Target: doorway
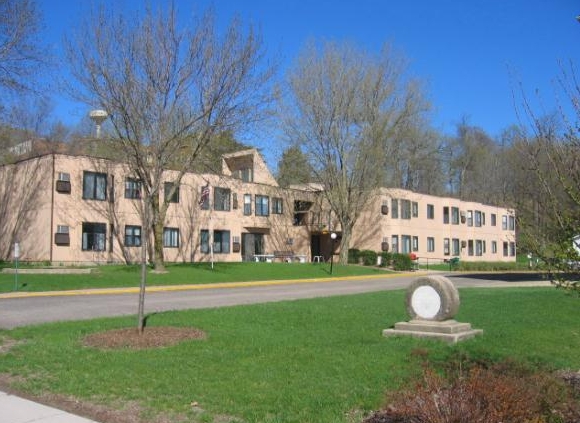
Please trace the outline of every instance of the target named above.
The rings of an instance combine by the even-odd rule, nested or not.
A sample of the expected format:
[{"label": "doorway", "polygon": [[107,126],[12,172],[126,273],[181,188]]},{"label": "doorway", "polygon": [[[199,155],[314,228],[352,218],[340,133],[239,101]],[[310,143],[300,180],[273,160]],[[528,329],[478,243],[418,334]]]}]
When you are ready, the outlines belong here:
[{"label": "doorway", "polygon": [[241,247],[242,259],[244,261],[254,261],[254,255],[264,254],[264,234],[258,233],[242,233],[242,249]]}]

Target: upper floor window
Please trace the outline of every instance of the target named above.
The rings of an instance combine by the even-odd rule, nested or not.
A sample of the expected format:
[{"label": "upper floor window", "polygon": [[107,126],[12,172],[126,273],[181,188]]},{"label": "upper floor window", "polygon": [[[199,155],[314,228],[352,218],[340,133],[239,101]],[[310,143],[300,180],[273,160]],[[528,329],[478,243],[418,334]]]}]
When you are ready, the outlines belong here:
[{"label": "upper floor window", "polygon": [[138,179],[130,178],[126,178],[125,181],[125,192],[124,194],[125,198],[132,199],[140,199],[141,197],[141,183]]},{"label": "upper floor window", "polygon": [[[172,182],[165,182],[164,185],[164,197],[166,202],[173,203],[179,203],[179,186],[175,186],[176,185]],[[174,186],[175,190],[173,192]]]},{"label": "upper floor window", "polygon": [[509,216],[509,230],[513,231],[514,229],[515,231],[515,217],[513,216]]},{"label": "upper floor window", "polygon": [[252,214],[252,195],[250,194],[244,194],[244,199],[243,214],[247,216]]},{"label": "upper floor window", "polygon": [[467,213],[467,226],[473,226],[473,212],[472,210],[468,210]]},{"label": "upper floor window", "polygon": [[430,219],[434,219],[434,205],[430,204],[427,204],[427,218]]},{"label": "upper floor window", "polygon": [[268,216],[269,214],[269,198],[268,196],[256,195],[255,198],[255,215],[258,216]]},{"label": "upper floor window", "polygon": [[418,203],[416,202],[412,202],[412,217],[417,218],[418,216]]},{"label": "upper floor window", "polygon": [[68,173],[62,172],[58,172],[58,174],[56,184],[56,191],[60,193],[70,193],[71,191],[70,174]]},{"label": "upper floor window", "polygon": [[411,219],[411,202],[408,200],[401,200],[401,218],[404,219]]},{"label": "upper floor window", "polygon": [[274,197],[272,200],[272,214],[282,214],[283,212],[283,199]]},{"label": "upper floor window", "polygon": [[502,215],[502,230],[507,230],[508,228],[508,216],[506,215]]},{"label": "upper floor window", "polygon": [[491,214],[491,226],[496,226],[497,222],[496,223],[497,218],[496,214]]},{"label": "upper floor window", "polygon": [[107,196],[107,174],[103,173],[84,171],[83,174],[83,199],[102,200],[106,200]]},{"label": "upper floor window", "polygon": [[230,211],[231,205],[230,206],[231,190],[227,188],[214,187],[214,210],[219,211]]},{"label": "upper floor window", "polygon": [[445,224],[449,224],[449,218],[450,220],[449,211],[449,207],[445,206],[443,208],[443,223]]},{"label": "upper floor window", "polygon": [[459,223],[459,208],[457,207],[452,207],[451,210],[451,223],[455,225],[458,225]]},{"label": "upper floor window", "polygon": [[234,177],[240,179],[244,182],[253,182],[254,178],[253,177],[253,169],[251,168],[243,168],[245,169],[241,169],[237,170],[234,174]]},{"label": "upper floor window", "polygon": [[399,214],[398,211],[398,200],[396,199],[391,199],[391,217],[395,219],[397,219]]},{"label": "upper floor window", "polygon": [[482,225],[482,215],[481,211],[476,210],[474,213],[474,219],[476,228],[477,227],[481,227]]}]

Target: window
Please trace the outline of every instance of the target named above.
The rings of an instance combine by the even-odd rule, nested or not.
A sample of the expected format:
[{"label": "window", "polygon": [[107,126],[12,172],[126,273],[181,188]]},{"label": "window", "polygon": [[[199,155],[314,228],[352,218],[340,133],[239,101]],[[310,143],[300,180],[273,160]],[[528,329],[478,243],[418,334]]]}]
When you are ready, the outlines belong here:
[{"label": "window", "polygon": [[391,240],[391,249],[392,253],[398,253],[399,251],[398,235],[392,235]]},{"label": "window", "polygon": [[503,256],[507,257],[508,255],[508,242],[503,242]]},{"label": "window", "polygon": [[515,217],[513,216],[509,216],[509,230],[514,231],[515,229]]},{"label": "window", "polygon": [[419,241],[417,236],[413,236],[412,241],[412,249],[415,253],[416,252],[419,250]]},{"label": "window", "polygon": [[253,182],[253,169],[251,168],[242,168],[244,169],[239,169],[235,171],[234,171],[232,176],[235,178],[240,179],[244,182]]},{"label": "window", "polygon": [[219,211],[230,211],[230,198],[231,190],[226,188],[214,187],[214,210]]},{"label": "window", "polygon": [[427,237],[427,251],[430,252],[434,252],[435,250],[435,239],[432,237]]},{"label": "window", "polygon": [[398,200],[396,199],[391,199],[391,217],[395,219],[397,219],[399,214],[398,211]]},{"label": "window", "polygon": [[482,212],[481,217],[482,217],[481,222],[483,227],[484,226],[486,225],[486,216],[485,212]]},{"label": "window", "polygon": [[459,223],[459,211],[458,207],[452,207],[451,210],[451,223],[455,225],[458,225]]},{"label": "window", "polygon": [[[213,233],[213,253],[220,254],[226,254],[230,252],[230,231],[215,230]],[[203,253],[210,253],[210,247],[209,230],[201,230],[200,234],[201,236],[200,251]]]},{"label": "window", "polygon": [[172,203],[179,203],[179,186],[175,187],[175,191],[171,196],[171,191],[172,191],[175,185],[173,182],[165,182],[164,185],[164,196],[165,202]]},{"label": "window", "polygon": [[250,194],[244,194],[244,199],[243,214],[247,216],[252,214],[252,195]]},{"label": "window", "polygon": [[408,200],[401,200],[401,218],[404,219],[411,219],[411,202]]},{"label": "window", "polygon": [[417,216],[418,218],[418,203],[416,202],[412,202],[412,217],[416,218]]},{"label": "window", "polygon": [[132,246],[136,247],[141,246],[141,226],[125,225],[125,246]]},{"label": "window", "polygon": [[232,193],[232,209],[237,210],[238,208],[238,200],[237,193]]},{"label": "window", "polygon": [[459,256],[460,254],[460,240],[456,238],[453,238],[452,241],[452,254],[455,256]]},{"label": "window", "polygon": [[209,202],[210,188],[209,183],[206,183],[206,185],[201,187],[200,191],[200,195],[198,204],[199,204],[201,209],[204,210],[209,210]]},{"label": "window", "polygon": [[506,215],[502,215],[502,230],[507,230],[508,228],[508,216]]},{"label": "window", "polygon": [[444,238],[444,255],[448,256],[449,254],[450,256],[450,242],[449,238]]},{"label": "window", "polygon": [[283,202],[282,198],[273,198],[272,201],[272,213],[275,214],[283,214]]},{"label": "window", "polygon": [[473,240],[468,240],[468,254],[469,256],[473,256],[474,254],[474,244]]},{"label": "window", "polygon": [[82,251],[105,251],[106,247],[106,224],[104,223],[82,222]]},{"label": "window", "polygon": [[481,227],[482,225],[482,215],[481,211],[476,210],[474,214],[475,222],[475,226],[477,227]]},{"label": "window", "polygon": [[468,210],[467,213],[467,226],[473,226],[473,212],[472,210]]},{"label": "window", "polygon": [[496,226],[496,222],[497,218],[496,214],[491,214],[491,226]]},{"label": "window", "polygon": [[178,248],[180,243],[179,236],[179,229],[177,228],[164,228],[163,233],[163,246],[169,248]]},{"label": "window", "polygon": [[130,178],[126,178],[125,183],[125,192],[124,197],[130,199],[140,199],[141,197],[141,183],[138,179]]},{"label": "window", "polygon": [[268,216],[269,214],[269,198],[268,196],[256,195],[255,198],[255,215],[258,216]]},{"label": "window", "polygon": [[402,253],[407,254],[411,252],[411,236],[406,235],[402,235],[401,237],[401,241]]},{"label": "window", "polygon": [[83,174],[83,199],[102,200],[106,200],[107,186],[107,175],[103,173],[98,173],[94,172],[84,171]]},{"label": "window", "polygon": [[510,256],[512,256],[512,257],[516,256],[516,247],[515,242],[511,242],[509,243],[510,251]]},{"label": "window", "polygon": [[493,254],[497,254],[497,243],[496,241],[492,241],[491,244],[492,252]]},{"label": "window", "polygon": [[427,218],[430,219],[434,219],[434,205],[430,204],[427,204]]},{"label": "window", "polygon": [[445,224],[449,224],[449,207],[445,206],[444,208],[443,206],[443,223]]},{"label": "window", "polygon": [[475,255],[478,256],[482,256],[483,254],[483,244],[482,240],[476,240],[475,243]]}]

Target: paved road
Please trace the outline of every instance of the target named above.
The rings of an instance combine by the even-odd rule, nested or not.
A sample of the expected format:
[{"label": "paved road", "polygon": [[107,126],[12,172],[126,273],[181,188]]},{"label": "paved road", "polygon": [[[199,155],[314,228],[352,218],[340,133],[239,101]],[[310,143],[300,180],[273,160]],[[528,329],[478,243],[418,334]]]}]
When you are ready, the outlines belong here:
[{"label": "paved road", "polygon": [[[258,286],[242,286],[216,289],[205,286],[200,289],[180,290],[174,291],[170,288],[164,291],[148,293],[146,297],[146,313],[173,310],[205,308],[319,297],[398,289],[405,289],[418,275],[418,273],[394,277],[384,277],[372,279],[364,278],[352,280],[329,280],[320,282],[268,283]],[[79,295],[63,295],[49,294],[45,296],[27,296],[15,298],[0,298],[0,328],[7,329],[34,324],[57,321],[90,319],[100,317],[136,315],[138,297],[136,293],[95,294],[95,292],[86,292]],[[527,274],[515,276],[511,274],[454,274],[449,277],[459,287],[492,287],[546,285],[540,278]]]}]

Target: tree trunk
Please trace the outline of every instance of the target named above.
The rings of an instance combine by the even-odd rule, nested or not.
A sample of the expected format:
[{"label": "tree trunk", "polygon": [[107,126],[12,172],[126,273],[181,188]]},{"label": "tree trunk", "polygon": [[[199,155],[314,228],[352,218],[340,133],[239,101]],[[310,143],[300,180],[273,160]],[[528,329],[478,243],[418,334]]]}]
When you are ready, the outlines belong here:
[{"label": "tree trunk", "polygon": [[348,252],[350,245],[351,240],[352,228],[347,225],[342,228],[342,235],[340,247],[339,262],[342,266],[348,264]]},{"label": "tree trunk", "polygon": [[164,210],[161,210],[158,195],[153,195],[151,203],[152,218],[153,242],[154,242],[153,249],[153,264],[156,272],[165,272],[163,244],[163,236],[165,216]]}]

